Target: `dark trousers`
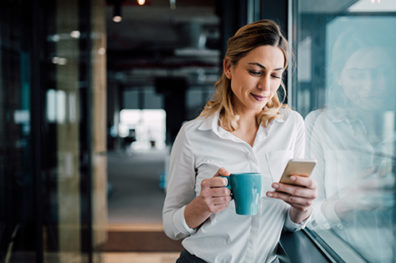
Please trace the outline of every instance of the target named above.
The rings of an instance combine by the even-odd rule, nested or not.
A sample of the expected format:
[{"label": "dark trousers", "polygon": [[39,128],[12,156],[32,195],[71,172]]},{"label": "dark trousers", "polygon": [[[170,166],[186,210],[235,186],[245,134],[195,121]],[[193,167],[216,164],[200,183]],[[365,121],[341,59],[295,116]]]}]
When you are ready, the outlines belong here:
[{"label": "dark trousers", "polygon": [[180,255],[181,256],[177,259],[176,263],[206,263],[205,261],[191,254],[186,250],[183,250]]}]

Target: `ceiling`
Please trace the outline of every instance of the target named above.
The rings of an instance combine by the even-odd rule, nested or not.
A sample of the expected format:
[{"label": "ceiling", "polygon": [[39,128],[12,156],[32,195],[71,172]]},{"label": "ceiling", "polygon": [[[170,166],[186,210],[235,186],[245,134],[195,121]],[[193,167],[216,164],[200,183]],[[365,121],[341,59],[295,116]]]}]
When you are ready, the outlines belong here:
[{"label": "ceiling", "polygon": [[220,37],[219,26],[219,18],[215,13],[215,0],[208,1],[190,0],[177,1],[173,10],[169,0],[149,1],[147,6],[138,6],[135,0],[130,0],[122,2],[122,21],[118,23],[113,22],[113,2],[108,2],[106,10],[107,38],[107,53],[109,78],[122,83],[127,87],[151,86],[156,77],[173,76],[184,76],[190,81],[191,85],[212,85],[218,76],[219,56],[219,41]]}]

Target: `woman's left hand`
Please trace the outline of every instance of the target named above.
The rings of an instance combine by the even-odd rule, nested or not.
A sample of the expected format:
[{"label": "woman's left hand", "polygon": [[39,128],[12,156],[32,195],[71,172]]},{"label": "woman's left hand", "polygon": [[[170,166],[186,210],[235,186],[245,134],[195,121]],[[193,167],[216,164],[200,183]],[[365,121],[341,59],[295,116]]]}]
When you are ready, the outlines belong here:
[{"label": "woman's left hand", "polygon": [[317,195],[317,183],[309,177],[307,177],[296,175],[292,175],[290,179],[294,181],[295,185],[279,183],[273,183],[272,187],[276,190],[267,192],[267,197],[273,198],[280,199],[291,205],[290,216],[293,222],[297,223],[301,223],[311,215],[312,211],[312,204]]}]

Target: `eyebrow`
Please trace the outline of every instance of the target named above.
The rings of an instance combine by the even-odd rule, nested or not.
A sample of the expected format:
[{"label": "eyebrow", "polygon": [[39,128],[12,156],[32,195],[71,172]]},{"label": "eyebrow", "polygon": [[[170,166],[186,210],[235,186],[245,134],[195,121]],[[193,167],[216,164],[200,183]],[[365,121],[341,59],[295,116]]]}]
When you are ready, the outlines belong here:
[{"label": "eyebrow", "polygon": [[[255,62],[251,62],[247,64],[259,66],[260,68],[265,69],[267,68],[259,63]],[[276,68],[273,70],[278,71],[279,70],[283,70],[283,68]]]}]

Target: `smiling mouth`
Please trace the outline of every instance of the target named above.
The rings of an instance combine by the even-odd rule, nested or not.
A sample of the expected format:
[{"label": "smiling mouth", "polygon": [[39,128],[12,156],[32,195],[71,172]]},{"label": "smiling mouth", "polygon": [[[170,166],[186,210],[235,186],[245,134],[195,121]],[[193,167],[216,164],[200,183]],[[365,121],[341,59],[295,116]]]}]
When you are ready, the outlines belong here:
[{"label": "smiling mouth", "polygon": [[252,96],[258,101],[262,101],[266,99],[267,97],[266,96],[262,96],[256,95],[251,93]]}]

